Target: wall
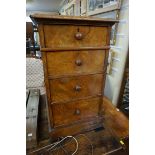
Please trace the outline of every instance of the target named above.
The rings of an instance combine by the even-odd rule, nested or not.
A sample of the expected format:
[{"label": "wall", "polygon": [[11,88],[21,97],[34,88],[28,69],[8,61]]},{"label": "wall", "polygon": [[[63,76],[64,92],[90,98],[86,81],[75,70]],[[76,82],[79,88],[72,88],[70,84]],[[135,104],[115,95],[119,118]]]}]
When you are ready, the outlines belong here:
[{"label": "wall", "polygon": [[116,11],[114,11],[97,15],[95,16],[105,18],[105,17],[110,18],[118,18],[119,20],[119,22],[116,33],[116,41],[114,46],[111,46],[111,50],[109,51],[113,52],[114,56],[112,58],[111,74],[107,75],[106,79],[105,92],[104,92],[106,96],[110,99],[114,105],[118,105],[117,104],[119,98],[119,94],[121,86],[124,70],[126,60],[128,51],[129,43],[129,20],[128,22],[129,16],[129,1],[127,0],[122,0],[122,3],[121,8],[118,15]]},{"label": "wall", "polygon": [[26,12],[26,17],[29,17],[31,14],[38,13],[50,14],[55,15],[59,15],[59,13],[57,12],[51,12],[43,11],[45,12],[41,11],[37,11],[33,10],[35,11],[31,10],[29,11],[28,9]]}]

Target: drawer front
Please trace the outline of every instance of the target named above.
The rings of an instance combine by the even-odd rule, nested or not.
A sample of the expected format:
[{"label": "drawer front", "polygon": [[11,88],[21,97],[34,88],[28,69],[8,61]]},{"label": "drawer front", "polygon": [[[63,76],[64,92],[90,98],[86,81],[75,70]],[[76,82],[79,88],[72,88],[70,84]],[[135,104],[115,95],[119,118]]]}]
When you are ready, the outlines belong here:
[{"label": "drawer front", "polygon": [[87,119],[97,116],[98,116],[99,112],[99,105],[101,102],[101,98],[93,98],[85,100],[81,100],[74,102],[73,102],[62,104],[52,104],[53,118],[55,128],[57,126],[70,124],[80,120]]},{"label": "drawer front", "polygon": [[62,25],[44,25],[45,42],[45,46],[48,48],[54,48],[73,47],[94,47],[98,47],[102,46],[107,45],[107,39],[108,31],[107,27],[103,27],[85,26],[80,26]]},{"label": "drawer front", "polygon": [[95,75],[77,76],[67,78],[69,77],[67,77],[50,80],[50,87],[52,102],[60,102],[67,101],[71,100],[85,97],[90,96],[94,96],[100,94],[102,94],[102,90],[103,76],[102,74],[95,74]]},{"label": "drawer front", "polygon": [[104,68],[105,50],[91,50],[89,51],[67,51],[51,52],[47,52],[47,65],[48,75],[51,76],[55,76],[70,75],[85,74],[102,72]]}]

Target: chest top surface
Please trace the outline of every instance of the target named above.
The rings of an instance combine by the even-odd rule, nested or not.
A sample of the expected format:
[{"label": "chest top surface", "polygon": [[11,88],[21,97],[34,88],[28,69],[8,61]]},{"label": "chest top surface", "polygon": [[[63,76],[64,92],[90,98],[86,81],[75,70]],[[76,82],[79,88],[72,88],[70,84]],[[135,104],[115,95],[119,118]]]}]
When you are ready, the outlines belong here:
[{"label": "chest top surface", "polygon": [[103,26],[107,25],[111,26],[117,22],[118,22],[117,20],[105,18],[99,18],[83,16],[66,16],[62,15],[56,16],[48,14],[32,14],[34,15],[30,15],[30,17],[35,24],[68,24],[73,25],[71,24],[80,25],[90,25]]}]

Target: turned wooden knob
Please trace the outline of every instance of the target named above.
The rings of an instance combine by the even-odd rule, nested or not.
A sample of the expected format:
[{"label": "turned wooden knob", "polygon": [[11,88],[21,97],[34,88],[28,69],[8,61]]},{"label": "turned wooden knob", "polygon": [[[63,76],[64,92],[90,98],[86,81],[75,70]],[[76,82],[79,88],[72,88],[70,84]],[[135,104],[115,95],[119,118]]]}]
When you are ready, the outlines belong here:
[{"label": "turned wooden knob", "polygon": [[83,34],[80,32],[76,32],[75,37],[78,41],[79,40],[83,39]]},{"label": "turned wooden knob", "polygon": [[82,64],[82,60],[79,59],[75,61],[75,63],[77,66],[81,66]]},{"label": "turned wooden knob", "polygon": [[80,115],[81,111],[78,109],[76,109],[75,112],[76,115]]},{"label": "turned wooden knob", "polygon": [[77,85],[76,84],[75,89],[76,91],[80,91],[81,90],[81,86]]}]

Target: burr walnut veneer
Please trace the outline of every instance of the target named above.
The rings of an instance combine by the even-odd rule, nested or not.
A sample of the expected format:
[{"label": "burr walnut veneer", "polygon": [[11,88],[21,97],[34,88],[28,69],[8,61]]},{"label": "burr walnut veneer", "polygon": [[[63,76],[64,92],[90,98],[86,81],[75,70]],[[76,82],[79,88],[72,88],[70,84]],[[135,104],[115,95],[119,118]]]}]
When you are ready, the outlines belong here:
[{"label": "burr walnut veneer", "polygon": [[61,136],[72,135],[99,127],[102,123],[104,110],[102,106],[103,93],[104,89],[105,77],[109,47],[111,26],[116,22],[115,20],[94,18],[90,17],[79,17],[55,16],[39,14],[35,14],[30,16],[33,21],[38,25],[38,29],[40,38],[42,57],[44,68],[46,88],[48,99],[49,119],[51,128],[50,135],[55,138]]}]

